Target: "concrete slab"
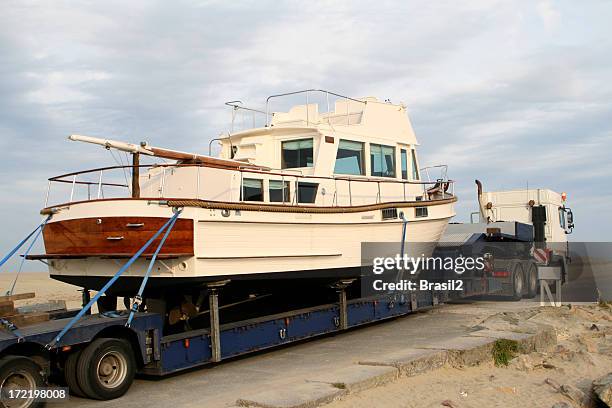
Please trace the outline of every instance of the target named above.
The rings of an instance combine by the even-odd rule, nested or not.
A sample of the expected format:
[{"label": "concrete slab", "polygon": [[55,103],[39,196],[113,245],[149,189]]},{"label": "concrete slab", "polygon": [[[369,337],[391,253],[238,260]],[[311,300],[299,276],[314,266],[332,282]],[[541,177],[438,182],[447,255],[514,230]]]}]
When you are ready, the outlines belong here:
[{"label": "concrete slab", "polygon": [[389,366],[397,368],[401,376],[413,376],[439,368],[446,364],[448,357],[447,350],[406,349],[398,352],[382,353],[374,358],[359,361],[359,364],[373,366]]},{"label": "concrete slab", "polygon": [[541,327],[540,330],[535,333],[523,333],[507,331],[485,329],[469,333],[468,336],[479,337],[484,337],[496,339],[505,339],[517,341],[522,352],[527,353],[535,351],[541,351],[555,344],[556,344],[556,333],[548,327]]},{"label": "concrete slab", "polygon": [[491,361],[493,345],[495,343],[495,339],[484,337],[460,336],[431,343],[420,346],[419,348],[441,350],[446,350],[448,354],[447,362],[452,366],[459,368],[467,366],[474,366],[486,362]]},{"label": "concrete slab", "polygon": [[[306,384],[307,389],[293,391],[293,401],[297,401],[297,394],[309,393],[316,398],[333,398],[348,394],[347,390],[335,389],[326,383],[307,383],[321,373],[332,372],[364,362],[390,367],[399,367],[401,375],[417,375],[419,371],[440,364],[447,351],[443,349],[427,349],[422,346],[434,344],[447,337],[451,345],[457,346],[455,338],[468,335],[472,328],[494,314],[521,310],[532,307],[529,302],[481,302],[472,304],[452,305],[443,305],[428,312],[411,315],[331,336],[322,337],[287,347],[262,352],[197,369],[156,381],[150,378],[137,378],[128,393],[118,400],[106,401],[96,401],[73,397],[65,403],[65,407],[106,408],[142,408],[143,404],[151,406],[178,406],[188,408],[225,408],[235,405],[238,398],[255,403],[282,403],[277,399],[253,399],[262,392],[270,390],[270,395],[289,392],[295,384]],[[425,361],[422,365],[409,365],[415,353],[438,353],[439,359],[434,363]],[[407,363],[402,370],[402,362]],[[497,330],[501,328],[488,327]]]},{"label": "concrete slab", "polygon": [[399,371],[396,367],[373,366],[367,366],[355,364],[351,366],[341,368],[314,375],[307,381],[328,383],[338,388],[343,388],[351,392],[357,392],[394,381],[399,378]]},{"label": "concrete slab", "polygon": [[278,408],[313,408],[324,404],[329,403],[347,393],[347,389],[342,389],[323,382],[296,382],[283,385],[277,385],[268,390],[249,396],[237,399],[236,404],[243,407]]}]

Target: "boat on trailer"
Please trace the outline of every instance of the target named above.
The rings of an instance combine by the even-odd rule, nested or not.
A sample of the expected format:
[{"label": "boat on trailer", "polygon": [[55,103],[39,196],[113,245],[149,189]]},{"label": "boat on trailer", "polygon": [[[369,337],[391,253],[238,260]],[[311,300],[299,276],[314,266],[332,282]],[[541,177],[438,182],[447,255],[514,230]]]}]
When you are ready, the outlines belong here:
[{"label": "boat on trailer", "polygon": [[[46,204],[40,213],[53,215],[43,231],[45,254],[28,256],[47,262],[51,277],[86,289],[99,290],[114,274],[120,265],[134,254],[180,207],[181,213],[156,258],[145,293],[148,298],[167,298],[191,288],[196,291],[211,282],[228,281],[233,293],[241,296],[299,288],[301,292],[348,278],[358,278],[361,272],[361,247],[363,242],[400,242],[405,220],[408,226],[405,241],[409,250],[428,256],[454,214],[453,182],[444,175],[438,178],[422,180],[429,170],[419,169],[418,144],[405,107],[371,97],[351,98],[327,91],[307,90],[268,97],[265,110],[248,109],[237,102],[228,103],[232,110],[232,130],[218,139],[220,151],[217,157],[160,148],[144,143],[136,144],[72,134],[68,139],[96,144],[131,155],[132,164],[74,172],[50,178]],[[110,295],[133,297],[138,290],[150,260],[160,241],[160,236],[108,291]],[[239,112],[263,116],[263,124],[239,131],[233,129]],[[305,96],[306,102],[282,112],[272,112],[270,104],[289,96]],[[327,110],[319,111],[320,104],[311,102],[315,94],[326,99]],[[163,161],[144,165],[146,158]],[[63,193],[58,199],[58,186],[64,186]],[[415,249],[414,243],[431,243]]]}]

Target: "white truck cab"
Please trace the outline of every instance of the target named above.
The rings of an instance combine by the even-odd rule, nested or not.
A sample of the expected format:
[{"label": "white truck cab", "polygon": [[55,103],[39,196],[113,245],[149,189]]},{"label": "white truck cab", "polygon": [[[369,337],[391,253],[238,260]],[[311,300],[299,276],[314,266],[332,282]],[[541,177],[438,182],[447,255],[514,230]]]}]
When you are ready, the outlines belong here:
[{"label": "white truck cab", "polygon": [[574,226],[573,214],[570,208],[565,206],[567,197],[565,193],[558,193],[549,189],[531,189],[500,191],[483,191],[482,185],[477,179],[478,197],[481,222],[490,223],[500,221],[516,221],[534,225],[534,241],[536,247],[549,249],[551,254],[550,264],[561,266],[564,274],[570,261],[567,235],[572,233]]}]

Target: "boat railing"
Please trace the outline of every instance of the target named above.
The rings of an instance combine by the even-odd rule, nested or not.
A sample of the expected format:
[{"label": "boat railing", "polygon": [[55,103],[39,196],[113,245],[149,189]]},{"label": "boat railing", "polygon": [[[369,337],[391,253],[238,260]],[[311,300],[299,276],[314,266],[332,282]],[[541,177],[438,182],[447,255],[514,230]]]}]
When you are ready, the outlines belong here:
[{"label": "boat railing", "polygon": [[424,167],[419,169],[419,173],[421,178],[422,179],[426,178],[427,182],[435,185],[431,188],[429,190],[430,195],[433,192],[437,193],[444,198],[450,186],[453,195],[454,193],[454,185],[448,185],[448,165],[442,164],[438,164]]},{"label": "boat railing", "polygon": [[[361,118],[361,112],[357,112],[351,111],[349,101],[355,102],[361,104],[366,105],[367,101],[357,99],[327,90],[319,89],[307,89],[271,95],[266,98],[265,106],[265,110],[248,107],[240,100],[236,100],[225,102],[225,105],[232,108],[232,112],[230,128],[230,134],[237,130],[237,126],[240,125],[240,130],[272,126],[272,121],[274,118],[274,113],[272,110],[272,102],[276,101],[282,98],[287,98],[298,95],[303,95],[304,99],[297,104],[304,103],[306,107],[305,112],[305,117],[289,121],[292,122],[303,122],[307,127],[318,124],[323,120],[335,125],[341,124],[348,125],[359,123],[360,119],[355,119],[355,117]],[[315,102],[318,106],[322,103],[326,105],[326,117],[315,120],[309,106]],[[335,112],[335,104],[332,110],[333,99],[345,100],[346,112]],[[293,102],[292,106],[297,105]]]},{"label": "boat railing", "polygon": [[424,167],[419,169],[421,176],[425,175],[428,182],[432,182],[432,173],[435,178],[433,179],[434,181],[443,180],[447,180],[448,165],[440,164],[439,165],[435,165]]},{"label": "boat railing", "polygon": [[[153,180],[156,193],[153,197],[149,195],[141,198],[160,199],[168,198],[195,199],[206,199],[202,174],[202,168],[210,167],[200,163],[158,164],[111,166],[69,173],[49,178],[44,207],[50,207],[52,193],[53,187],[58,185],[68,187],[68,200],[63,199],[58,203],[65,204],[83,201],[92,201],[111,198],[139,198],[143,180]],[[232,170],[240,173],[240,189],[242,189],[244,173],[280,177],[283,187],[286,181],[294,183],[296,190],[299,182],[330,180],[326,188],[333,187],[333,191],[325,191],[325,194],[332,194],[332,205],[339,206],[340,191],[345,191],[350,206],[356,198],[354,190],[364,183],[376,183],[375,197],[376,203],[384,202],[384,197],[390,195],[386,186],[402,184],[404,202],[414,196],[416,190],[420,191],[420,200],[430,200],[434,198],[448,198],[454,196],[454,184],[452,180],[444,179],[441,187],[440,179],[423,181],[403,180],[392,178],[377,178],[343,175],[326,176],[306,175],[299,169],[285,169],[281,170],[243,166]],[[192,190],[182,188],[181,197],[168,195],[166,190],[168,179],[178,169],[195,167],[195,185]],[[298,205],[296,193],[291,201],[285,204]],[[410,185],[422,186],[420,188],[409,190]],[[233,198],[229,201],[242,201],[242,197]],[[139,176],[136,182],[133,177],[135,171]]]},{"label": "boat railing", "polygon": [[[268,125],[268,113],[264,111],[244,106],[243,102],[239,100],[225,102],[225,105],[232,108],[231,117],[230,134],[235,131],[237,120],[242,119],[245,123],[247,119],[250,124],[243,123],[243,128],[255,128]],[[263,120],[261,126],[258,124],[258,120],[263,116]]]},{"label": "boat railing", "polygon": [[266,126],[270,126],[270,118],[272,117],[271,110],[271,101],[280,98],[303,94],[305,96],[306,114],[305,122],[307,127],[311,124],[317,124],[311,120],[308,106],[311,102],[310,95],[317,94],[324,95],[327,107],[327,112],[331,114],[332,110],[330,104],[330,96],[346,100],[346,125],[350,124],[350,114],[351,114],[348,101],[352,101],[366,105],[366,101],[353,98],[323,89],[307,89],[303,90],[271,95],[266,98],[266,110],[265,112],[267,120]]}]

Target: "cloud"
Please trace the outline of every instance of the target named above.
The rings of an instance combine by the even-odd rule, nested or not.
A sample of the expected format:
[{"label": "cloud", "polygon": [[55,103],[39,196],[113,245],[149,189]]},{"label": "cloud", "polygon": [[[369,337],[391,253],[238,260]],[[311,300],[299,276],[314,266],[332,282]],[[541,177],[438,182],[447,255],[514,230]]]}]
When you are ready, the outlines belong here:
[{"label": "cloud", "polygon": [[537,10],[539,15],[543,22],[546,29],[550,31],[556,28],[559,24],[561,20],[561,14],[559,10],[555,8],[552,0],[545,0],[537,2]]},{"label": "cloud", "polygon": [[[261,108],[266,95],[316,86],[355,96],[370,95],[406,102],[419,140],[422,164],[446,162],[466,198],[459,208],[467,215],[473,204],[472,182],[477,177],[494,187],[517,187],[528,182],[569,192],[571,197],[600,195],[610,168],[608,154],[611,135],[610,102],[612,95],[611,50],[606,17],[612,11],[610,3],[594,1],[585,6],[553,1],[526,2],[477,0],[463,3],[416,1],[342,2],[314,1],[306,3],[274,2],[233,3],[212,1],[154,1],[73,3],[15,2],[5,4],[0,19],[0,146],[4,155],[0,170],[1,204],[12,216],[2,220],[3,227],[20,237],[36,221],[38,208],[42,205],[47,177],[69,171],[114,163],[104,150],[64,141],[70,133],[90,134],[207,153],[209,140],[229,128],[230,113],[222,103],[237,98]],[[609,227],[592,221],[597,216],[587,213],[581,215],[589,227],[584,236],[605,238]],[[13,240],[0,237],[0,252],[8,248]]]}]

